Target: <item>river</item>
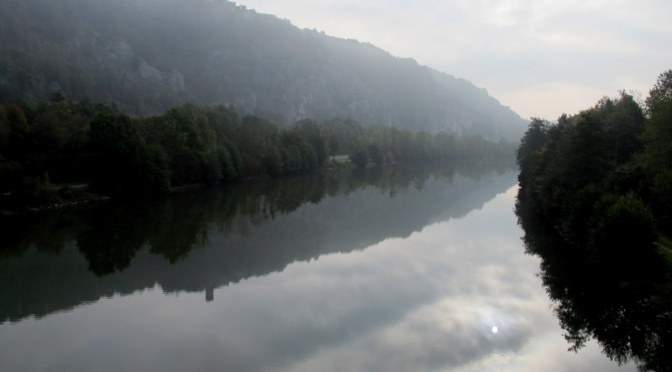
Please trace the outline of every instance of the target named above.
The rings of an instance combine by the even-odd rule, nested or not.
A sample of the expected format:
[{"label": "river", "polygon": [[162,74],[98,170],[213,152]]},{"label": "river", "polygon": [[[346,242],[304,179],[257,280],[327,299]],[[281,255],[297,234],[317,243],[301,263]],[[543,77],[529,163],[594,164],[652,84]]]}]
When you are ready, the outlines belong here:
[{"label": "river", "polygon": [[545,371],[636,371],[632,364],[620,366],[606,358],[594,341],[576,353],[570,352],[539,276],[539,258],[525,254],[514,209],[517,169],[508,166],[472,163],[433,169],[426,167],[372,169],[358,172],[255,181],[176,194],[162,199],[121,204],[111,203],[29,217],[3,224],[4,246],[0,254],[0,371]]}]

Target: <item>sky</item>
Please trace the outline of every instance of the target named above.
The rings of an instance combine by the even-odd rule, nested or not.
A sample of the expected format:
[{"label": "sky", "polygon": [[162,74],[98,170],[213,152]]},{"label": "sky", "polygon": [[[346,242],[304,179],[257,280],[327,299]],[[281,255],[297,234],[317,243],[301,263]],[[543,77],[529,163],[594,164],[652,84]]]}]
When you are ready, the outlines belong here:
[{"label": "sky", "polygon": [[412,58],[419,63],[473,82],[525,118],[538,117],[554,120],[563,113],[574,114],[591,107],[604,96],[614,97],[624,90],[643,100],[661,72],[672,68],[672,0],[510,0],[315,0],[237,0],[237,4],[290,21],[298,27],[318,30],[333,36],[368,42],[399,57]]}]

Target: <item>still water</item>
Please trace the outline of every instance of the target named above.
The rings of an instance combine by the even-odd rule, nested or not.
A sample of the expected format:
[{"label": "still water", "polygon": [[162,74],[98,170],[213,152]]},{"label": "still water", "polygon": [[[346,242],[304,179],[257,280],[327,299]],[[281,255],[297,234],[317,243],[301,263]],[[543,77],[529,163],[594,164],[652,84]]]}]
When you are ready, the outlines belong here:
[{"label": "still water", "polygon": [[0,262],[0,371],[558,371],[635,371],[632,365],[619,366],[602,355],[595,342],[576,353],[570,352],[539,277],[539,259],[525,254],[513,209],[517,171],[509,167],[469,163],[442,169],[372,169],[365,172],[259,181],[174,195],[164,199],[124,205],[107,204],[74,211],[63,211],[4,224]]}]

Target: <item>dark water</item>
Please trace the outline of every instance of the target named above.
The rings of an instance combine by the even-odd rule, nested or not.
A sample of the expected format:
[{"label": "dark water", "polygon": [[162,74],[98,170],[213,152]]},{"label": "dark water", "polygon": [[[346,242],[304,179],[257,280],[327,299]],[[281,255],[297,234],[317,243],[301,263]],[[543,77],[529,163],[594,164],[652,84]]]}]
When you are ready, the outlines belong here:
[{"label": "dark water", "polygon": [[420,167],[374,170],[359,173],[259,181],[174,195],[165,199],[124,205],[110,204],[3,223],[0,257],[0,365],[2,371],[558,371],[635,371],[631,365],[621,367],[605,358],[593,342],[576,354],[569,351],[538,276],[539,260],[525,254],[513,209],[517,171],[503,166],[468,164],[439,169]]}]

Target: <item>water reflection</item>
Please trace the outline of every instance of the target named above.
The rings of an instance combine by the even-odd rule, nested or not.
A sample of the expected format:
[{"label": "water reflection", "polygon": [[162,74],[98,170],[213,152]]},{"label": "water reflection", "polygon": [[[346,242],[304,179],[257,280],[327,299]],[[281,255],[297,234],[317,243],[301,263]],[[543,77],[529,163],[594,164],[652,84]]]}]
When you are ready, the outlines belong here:
[{"label": "water reflection", "polygon": [[[0,325],[0,370],[61,371],[122,370],[145,371],[430,371],[537,371],[556,372],[633,371],[632,366],[616,367],[591,344],[581,355],[568,353],[545,293],[535,275],[539,261],[523,254],[513,209],[515,171],[487,171],[476,177],[453,170],[438,176],[404,178],[405,182],[389,182],[392,172],[378,178],[395,187],[368,186],[338,178],[344,188],[330,186],[327,178],[320,202],[286,203],[287,209],[271,208],[269,193],[229,203],[216,203],[202,193],[179,195],[163,207],[171,215],[196,216],[172,203],[205,197],[202,208],[215,208],[190,240],[192,248],[172,261],[154,247],[156,233],[139,240],[138,233],[128,234],[128,242],[143,241],[128,264],[101,265],[100,276],[88,270],[89,262],[80,252],[79,237],[93,228],[84,223],[76,229],[73,217],[58,253],[39,251],[31,241],[26,248],[10,250],[1,262],[3,290],[14,290],[4,280],[12,280],[21,291],[5,292],[16,297],[10,315],[22,319]],[[254,187],[266,190],[273,187],[261,182]],[[50,314],[41,318],[27,317],[31,314]],[[170,238],[170,228],[159,235]],[[172,218],[160,217],[163,224]]]},{"label": "water reflection", "polygon": [[549,295],[554,302],[554,309],[572,350],[580,350],[590,339],[597,339],[607,357],[621,363],[633,359],[637,362],[641,370],[668,371],[672,366],[672,283],[669,258],[654,254],[648,250],[630,250],[627,257],[619,256],[618,247],[609,247],[608,255],[599,256],[590,252],[587,248],[568,244],[558,232],[556,225],[552,225],[539,212],[539,207],[520,196],[516,212],[525,231],[526,251],[541,258],[541,277]]},{"label": "water reflection", "polygon": [[459,217],[480,206],[514,181],[506,166],[491,164],[464,164],[445,167],[416,166],[408,168],[375,168],[348,173],[260,181],[175,195],[169,198],[125,204],[109,204],[83,210],[58,212],[45,216],[7,222],[2,232],[5,244],[0,262],[0,289],[4,295],[0,300],[0,319],[15,321],[30,315],[42,316],[119,293],[126,294],[159,284],[165,292],[202,291],[207,301],[215,299],[214,289],[228,283],[281,270],[292,261],[312,259],[326,253],[358,250],[392,236],[406,236],[433,221]]}]

